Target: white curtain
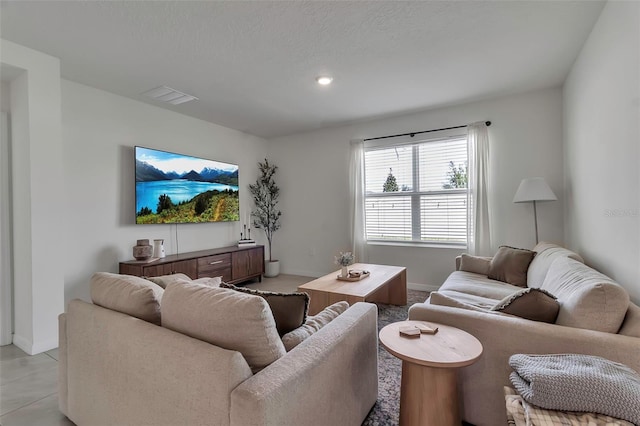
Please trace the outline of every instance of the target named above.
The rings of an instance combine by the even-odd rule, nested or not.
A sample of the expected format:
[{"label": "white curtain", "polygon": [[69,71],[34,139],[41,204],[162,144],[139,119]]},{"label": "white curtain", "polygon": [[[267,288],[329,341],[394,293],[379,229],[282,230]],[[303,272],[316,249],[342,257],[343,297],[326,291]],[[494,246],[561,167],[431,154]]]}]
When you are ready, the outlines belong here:
[{"label": "white curtain", "polygon": [[468,203],[470,210],[468,217],[467,230],[468,252],[475,255],[484,256],[492,255],[492,245],[490,231],[490,211],[488,201],[489,175],[489,141],[487,127],[484,121],[467,125],[468,135]]},{"label": "white curtain", "polygon": [[363,140],[351,140],[351,152],[349,169],[350,207],[350,229],[352,252],[356,262],[368,263],[368,256],[365,238],[364,209],[364,184],[363,175],[364,153],[364,144]]}]

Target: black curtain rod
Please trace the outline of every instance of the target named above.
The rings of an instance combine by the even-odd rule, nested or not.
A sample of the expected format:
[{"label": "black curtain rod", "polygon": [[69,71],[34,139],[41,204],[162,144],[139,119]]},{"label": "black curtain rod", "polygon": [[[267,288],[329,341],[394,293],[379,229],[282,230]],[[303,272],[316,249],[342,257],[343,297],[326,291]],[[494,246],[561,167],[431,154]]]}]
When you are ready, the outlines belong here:
[{"label": "black curtain rod", "polygon": [[[434,129],[422,131],[400,134],[384,136],[364,139],[364,141],[368,141],[375,140],[390,138],[405,136],[413,137],[417,134],[419,134],[440,131],[462,128],[467,127],[467,125],[461,125],[457,126],[449,127],[446,128]],[[486,126],[490,126],[492,121],[485,121]]]}]

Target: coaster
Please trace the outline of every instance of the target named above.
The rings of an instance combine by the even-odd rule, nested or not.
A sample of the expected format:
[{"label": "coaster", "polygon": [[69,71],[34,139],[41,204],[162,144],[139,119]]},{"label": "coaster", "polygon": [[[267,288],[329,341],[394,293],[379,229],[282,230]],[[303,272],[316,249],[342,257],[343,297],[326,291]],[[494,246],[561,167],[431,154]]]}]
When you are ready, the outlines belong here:
[{"label": "coaster", "polygon": [[411,338],[419,338],[421,334],[420,330],[417,327],[413,326],[406,326],[408,327],[403,327],[399,328],[399,332],[400,336]]}]

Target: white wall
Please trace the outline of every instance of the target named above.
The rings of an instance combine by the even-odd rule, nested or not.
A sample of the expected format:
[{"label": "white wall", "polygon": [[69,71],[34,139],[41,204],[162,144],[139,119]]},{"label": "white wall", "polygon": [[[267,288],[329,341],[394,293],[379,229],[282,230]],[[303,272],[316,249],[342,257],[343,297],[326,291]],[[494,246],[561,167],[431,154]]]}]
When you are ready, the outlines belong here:
[{"label": "white wall", "polygon": [[[540,239],[563,243],[562,98],[560,87],[517,95],[372,121],[269,140],[269,156],[279,167],[278,182],[281,187],[282,228],[274,235],[274,256],[281,258],[283,272],[314,276],[325,274],[338,268],[333,264],[333,256],[339,251],[349,249],[348,185],[349,143],[351,139],[372,137],[466,124],[477,121],[491,120],[490,134],[492,171],[490,197],[494,246],[505,244],[520,247],[533,247],[535,241],[532,204],[528,203],[514,204],[512,200],[522,177],[545,176],[560,201],[539,204],[538,213]],[[438,287],[454,268],[454,257],[463,250],[433,248],[370,246],[369,262],[407,266],[409,282]]]},{"label": "white wall", "polygon": [[118,272],[118,261],[132,260],[132,248],[138,239],[165,239],[166,254],[176,253],[177,246],[175,236],[177,226],[179,250],[183,252],[232,245],[240,238],[240,222],[201,224],[164,225],[135,225],[134,164],[133,146],[137,145],[227,162],[239,165],[241,218],[248,209],[250,200],[247,185],[257,178],[257,162],[265,157],[267,148],[265,140],[220,126],[62,79],[62,119],[64,160],[64,223],[65,237],[58,248],[64,252],[65,301],[75,298],[89,299],[89,278],[96,271]]},{"label": "white wall", "polygon": [[10,113],[10,83],[3,81],[0,84],[0,112]]},{"label": "white wall", "polygon": [[573,67],[564,87],[565,149],[565,161],[567,197],[565,219],[567,244],[583,255],[587,263],[615,279],[627,289],[635,302],[640,302],[640,207],[639,203],[640,177],[638,172],[640,132],[640,2],[608,2]]},{"label": "white wall", "polygon": [[1,45],[1,64],[16,70],[17,76],[10,82],[10,105],[12,124],[11,147],[13,210],[13,258],[15,326],[14,343],[30,355],[57,347],[57,315],[63,311],[63,252],[57,248],[64,240],[61,224],[63,215],[62,147],[60,125],[60,63],[57,58],[2,40]]}]

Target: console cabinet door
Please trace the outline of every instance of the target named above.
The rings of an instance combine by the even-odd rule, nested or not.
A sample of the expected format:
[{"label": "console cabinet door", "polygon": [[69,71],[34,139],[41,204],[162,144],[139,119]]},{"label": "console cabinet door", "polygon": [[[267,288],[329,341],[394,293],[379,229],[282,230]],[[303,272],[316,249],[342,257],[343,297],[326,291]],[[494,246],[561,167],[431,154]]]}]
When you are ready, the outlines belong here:
[{"label": "console cabinet door", "polygon": [[243,250],[232,253],[232,281],[241,280],[248,277],[262,276],[264,266],[263,251],[262,247],[258,247],[251,249]]},{"label": "console cabinet door", "polygon": [[249,262],[249,275],[262,275],[264,272],[264,252],[263,247],[257,247],[254,249],[248,250]]}]

